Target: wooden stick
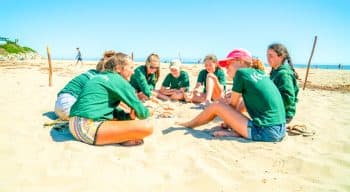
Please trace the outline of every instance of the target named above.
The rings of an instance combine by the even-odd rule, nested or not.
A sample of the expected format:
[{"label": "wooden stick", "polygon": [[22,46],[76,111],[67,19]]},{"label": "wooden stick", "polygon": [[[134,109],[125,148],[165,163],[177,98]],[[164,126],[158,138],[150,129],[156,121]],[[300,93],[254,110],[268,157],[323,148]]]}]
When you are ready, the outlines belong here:
[{"label": "wooden stick", "polygon": [[305,90],[307,79],[311,63],[311,60],[314,53],[314,51],[316,44],[317,40],[317,36],[315,36],[312,50],[308,63],[307,71],[306,72],[305,79],[303,87],[303,90]]},{"label": "wooden stick", "polygon": [[50,50],[48,46],[47,48],[48,61],[49,67],[49,85],[51,88],[52,84],[52,68],[51,61]]},{"label": "wooden stick", "polygon": [[132,50],[131,57],[132,61],[134,61],[134,52]]}]

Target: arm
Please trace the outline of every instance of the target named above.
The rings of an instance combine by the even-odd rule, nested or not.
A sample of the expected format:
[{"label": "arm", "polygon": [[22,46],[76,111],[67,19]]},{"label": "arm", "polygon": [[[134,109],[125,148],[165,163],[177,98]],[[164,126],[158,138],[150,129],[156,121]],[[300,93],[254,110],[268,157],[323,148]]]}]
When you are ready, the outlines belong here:
[{"label": "arm", "polygon": [[176,92],[175,91],[174,89],[170,89],[162,86],[159,91],[161,94],[167,95],[171,95]]},{"label": "arm", "polygon": [[238,110],[239,106],[240,106],[241,94],[237,92],[233,91],[232,92],[230,101],[230,105],[235,109]]},{"label": "arm", "polygon": [[145,74],[143,74],[143,73],[139,71],[134,71],[136,72],[133,76],[135,75],[135,79],[134,79],[139,88],[142,93],[143,93],[148,97],[150,97],[152,94],[153,86],[148,84]]},{"label": "arm", "polygon": [[[135,90],[126,80],[122,79],[121,79],[117,82],[112,84],[113,88],[112,89],[116,94],[116,96],[121,99],[120,100],[131,108],[131,114],[134,110],[136,117],[140,119],[144,119],[148,117],[150,115],[148,110],[137,97],[135,91]],[[131,115],[130,118],[134,118]]]},{"label": "arm", "polygon": [[279,75],[277,79],[276,80],[276,85],[282,97],[284,105],[286,109],[291,105],[293,105],[295,101],[295,93],[292,76],[289,74],[286,73]]},{"label": "arm", "polygon": [[171,74],[168,74],[165,78],[159,91],[162,94],[166,95],[170,95],[174,93],[174,90],[173,89],[169,89],[171,82]]},{"label": "arm", "polygon": [[[223,80],[219,81],[219,78],[213,73],[208,73],[207,79],[209,77],[210,77],[216,82],[214,82],[217,86],[218,84],[219,89],[222,91],[224,91],[224,85],[222,84],[225,84],[225,80],[221,81]],[[221,77],[220,79],[222,79]]]},{"label": "arm", "polygon": [[220,69],[217,76],[218,77],[218,81],[220,86],[221,91],[226,91],[226,76],[224,71]]}]

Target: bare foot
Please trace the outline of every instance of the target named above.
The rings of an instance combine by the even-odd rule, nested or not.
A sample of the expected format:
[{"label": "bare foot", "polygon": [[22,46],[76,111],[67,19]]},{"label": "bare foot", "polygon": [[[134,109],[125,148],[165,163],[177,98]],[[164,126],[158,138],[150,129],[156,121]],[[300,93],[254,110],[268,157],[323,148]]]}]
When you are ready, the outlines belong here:
[{"label": "bare foot", "polygon": [[145,142],[141,139],[137,139],[135,140],[131,140],[120,143],[118,143],[122,146],[128,147],[129,146],[135,146],[143,144]]},{"label": "bare foot", "polygon": [[189,122],[175,122],[176,125],[178,125],[188,128],[193,128],[189,126]]}]

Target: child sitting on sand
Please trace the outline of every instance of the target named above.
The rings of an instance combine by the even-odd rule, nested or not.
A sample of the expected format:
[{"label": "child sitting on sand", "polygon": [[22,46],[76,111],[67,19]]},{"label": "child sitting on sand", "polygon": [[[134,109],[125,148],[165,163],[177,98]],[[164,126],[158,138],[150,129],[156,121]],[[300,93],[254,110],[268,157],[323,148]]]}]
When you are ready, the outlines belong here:
[{"label": "child sitting on sand", "polygon": [[57,94],[57,98],[55,104],[55,108],[54,110],[59,119],[64,120],[68,120],[69,118],[69,113],[72,105],[75,103],[83,88],[87,82],[101,71],[105,70],[104,69],[103,65],[105,60],[109,58],[116,53],[114,52],[116,51],[106,51],[103,56],[103,57],[99,62],[96,67],[96,70],[92,69],[88,70],[88,71],[81,74],[72,79],[68,84],[66,84],[64,88]]},{"label": "child sitting on sand", "polygon": [[151,99],[152,95],[154,97],[164,98],[162,99],[168,99],[168,97],[154,90],[157,82],[159,80],[160,70],[160,58],[158,54],[154,53],[151,53],[147,58],[145,64],[140,66],[135,69],[134,73],[131,77],[130,83],[135,89],[137,93],[138,98],[142,101],[145,101]]},{"label": "child sitting on sand", "polygon": [[159,91],[160,93],[169,97],[170,99],[175,100],[184,100],[184,93],[188,91],[190,85],[189,76],[187,72],[183,70],[181,70],[181,61],[179,60],[171,60],[169,68],[170,68],[170,72],[165,78]]},{"label": "child sitting on sand", "polygon": [[[143,143],[143,138],[153,133],[153,121],[146,119],[150,116],[150,112],[137,97],[135,91],[128,81],[129,81],[134,69],[134,64],[129,56],[123,53],[117,53],[106,61],[105,65],[105,70],[86,83],[79,96],[76,102],[71,109],[69,123],[69,129],[73,136],[78,140],[85,143],[95,145],[101,145],[119,143],[123,145],[135,145]],[[121,102],[127,105],[132,110],[128,113],[118,107]],[[137,118],[142,120],[135,120]]]},{"label": "child sitting on sand", "polygon": [[[298,81],[297,83],[298,75],[294,68],[289,54],[287,49],[284,45],[276,43],[277,44],[271,44],[268,48],[267,52],[267,56],[268,62],[271,67],[270,78],[274,83],[279,90],[282,97],[285,109],[286,116],[286,120],[287,124],[291,122],[296,112],[296,103],[298,102],[298,98],[297,98],[299,90]],[[289,64],[284,64],[286,60]]]},{"label": "child sitting on sand", "polygon": [[[189,94],[184,96],[187,102],[202,103],[206,105],[206,106],[212,102],[212,100],[219,100],[223,98],[226,84],[225,72],[218,66],[217,61],[217,56],[210,54],[204,58],[205,69],[200,71],[198,77],[197,82],[193,91]],[[200,89],[203,85],[203,90],[201,91]]]},{"label": "child sitting on sand", "polygon": [[[258,69],[252,68],[252,57],[250,53],[243,49],[236,49],[229,53],[226,59],[219,61],[219,65],[227,68],[227,73],[230,78],[234,78],[233,83],[231,99],[229,105],[223,102],[213,103],[206,108],[197,116],[192,120],[178,124],[186,127],[193,128],[207,123],[211,121],[218,115],[232,130],[222,130],[214,132],[214,136],[237,136],[233,131],[245,138],[255,141],[275,142],[280,141],[284,138],[286,130],[285,123],[285,113],[281,96],[277,88],[265,73],[264,71]],[[246,106],[250,118],[242,114],[238,109],[241,97],[242,97]]]}]

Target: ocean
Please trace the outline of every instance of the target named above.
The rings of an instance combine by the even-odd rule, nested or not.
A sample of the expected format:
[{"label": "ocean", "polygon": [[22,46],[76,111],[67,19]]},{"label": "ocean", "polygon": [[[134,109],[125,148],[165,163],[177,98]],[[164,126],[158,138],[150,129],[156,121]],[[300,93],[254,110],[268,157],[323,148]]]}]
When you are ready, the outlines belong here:
[{"label": "ocean", "polygon": [[[340,68],[339,69],[339,64],[315,64],[311,63],[311,68],[316,69],[323,69],[340,70],[338,69],[345,70],[350,70],[350,64],[341,64]],[[202,61],[197,59],[182,59],[182,63],[185,64],[201,64]],[[307,68],[307,64],[294,64],[294,67],[297,68]],[[135,58],[134,61],[139,62],[143,62],[146,60],[143,58]],[[166,63],[168,63],[172,60],[170,59],[162,59],[161,62]],[[84,60],[93,61],[98,61],[98,59],[94,58],[88,58]],[[265,64],[266,67],[269,67],[268,64]],[[65,60],[64,58],[63,60]]]}]

